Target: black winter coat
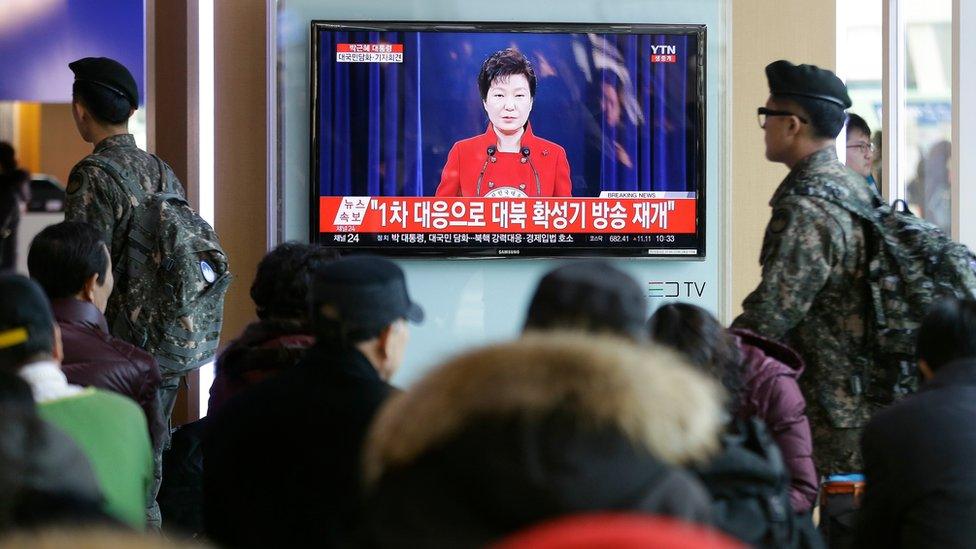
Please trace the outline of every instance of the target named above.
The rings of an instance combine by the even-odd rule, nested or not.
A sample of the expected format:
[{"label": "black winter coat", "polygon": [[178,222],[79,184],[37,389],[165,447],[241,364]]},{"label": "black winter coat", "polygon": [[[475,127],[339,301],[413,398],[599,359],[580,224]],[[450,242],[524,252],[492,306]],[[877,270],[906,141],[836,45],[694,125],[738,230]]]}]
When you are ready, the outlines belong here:
[{"label": "black winter coat", "polygon": [[976,407],[976,360],[948,363],[938,370],[934,378],[924,384],[918,393],[879,413],[866,428],[862,442],[866,479],[866,491],[859,516],[858,547],[929,547],[950,548],[976,547]]},{"label": "black winter coat", "polygon": [[216,544],[229,547],[334,547],[342,541],[358,511],[360,455],[364,437],[377,410],[393,390],[360,352],[352,349],[328,349],[318,346],[311,348],[299,365],[231,400],[216,416],[204,444],[204,522],[207,535]]}]

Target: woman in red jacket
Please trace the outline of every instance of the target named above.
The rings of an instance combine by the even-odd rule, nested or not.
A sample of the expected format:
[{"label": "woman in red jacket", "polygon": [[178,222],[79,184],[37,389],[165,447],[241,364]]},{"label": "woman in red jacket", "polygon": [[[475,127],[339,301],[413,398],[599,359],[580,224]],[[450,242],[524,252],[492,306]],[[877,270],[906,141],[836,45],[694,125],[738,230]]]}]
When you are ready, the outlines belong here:
[{"label": "woman in red jacket", "polygon": [[435,196],[490,197],[550,197],[571,196],[570,172],[565,150],[557,144],[534,135],[528,122],[536,91],[536,77],[529,61],[518,51],[510,48],[493,54],[485,60],[478,77],[478,85],[490,123],[484,134],[456,142],[449,153]]},{"label": "woman in red jacket", "polygon": [[755,417],[763,421],[781,451],[784,462],[791,474],[790,503],[795,512],[807,512],[812,508],[816,498],[818,483],[812,455],[812,440],[808,418],[805,414],[805,401],[797,381],[805,366],[799,356],[789,348],[746,331],[727,330],[708,311],[690,304],[675,303],[665,305],[656,310],[649,323],[650,338],[654,341],[678,350],[694,364],[704,369],[720,380],[731,396],[730,413],[740,419]]}]

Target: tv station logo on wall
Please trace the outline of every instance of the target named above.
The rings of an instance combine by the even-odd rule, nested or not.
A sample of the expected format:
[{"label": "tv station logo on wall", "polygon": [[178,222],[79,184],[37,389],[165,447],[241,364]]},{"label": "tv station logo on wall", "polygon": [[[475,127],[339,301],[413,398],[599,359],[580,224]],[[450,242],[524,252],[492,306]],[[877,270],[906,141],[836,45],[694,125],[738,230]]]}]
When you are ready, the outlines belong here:
[{"label": "tv station logo on wall", "polygon": [[336,45],[336,61],[346,63],[403,63],[403,44],[348,44],[345,43]]},{"label": "tv station logo on wall", "polygon": [[650,61],[653,63],[677,63],[677,48],[673,45],[651,45],[651,52]]}]

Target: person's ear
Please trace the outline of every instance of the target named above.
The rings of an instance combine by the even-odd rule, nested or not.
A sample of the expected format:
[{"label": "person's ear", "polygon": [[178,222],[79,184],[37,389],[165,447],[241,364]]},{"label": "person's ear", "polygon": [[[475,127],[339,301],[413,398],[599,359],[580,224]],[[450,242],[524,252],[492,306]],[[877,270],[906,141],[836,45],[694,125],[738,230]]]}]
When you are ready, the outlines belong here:
[{"label": "person's ear", "polygon": [[377,353],[380,358],[385,361],[390,355],[390,346],[393,341],[392,335],[393,331],[393,324],[390,324],[381,331],[377,339]]},{"label": "person's ear", "polygon": [[934,376],[934,372],[928,364],[924,359],[918,359],[918,368],[922,375],[923,379],[927,381],[932,379]]},{"label": "person's ear", "polygon": [[64,357],[62,340],[60,326],[56,323],[53,324],[53,340],[52,357],[58,362],[63,361]]},{"label": "person's ear", "polygon": [[81,299],[90,303],[94,303],[95,293],[95,289],[98,285],[98,273],[94,273],[86,279],[85,279],[81,293]]},{"label": "person's ear", "polygon": [[797,136],[801,133],[803,125],[797,116],[788,116],[789,123],[787,129],[789,135],[793,137]]}]

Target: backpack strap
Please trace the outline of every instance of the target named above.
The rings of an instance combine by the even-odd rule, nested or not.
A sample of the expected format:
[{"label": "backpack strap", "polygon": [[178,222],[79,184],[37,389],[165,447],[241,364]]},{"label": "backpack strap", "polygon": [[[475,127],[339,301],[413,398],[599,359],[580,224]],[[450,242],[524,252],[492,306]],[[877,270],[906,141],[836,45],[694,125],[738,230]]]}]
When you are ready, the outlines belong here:
[{"label": "backpack strap", "polygon": [[126,190],[131,193],[141,202],[146,199],[146,193],[142,186],[136,181],[131,171],[125,168],[115,161],[106,157],[92,154],[84,158],[79,164],[95,166],[107,174],[117,183]]}]

